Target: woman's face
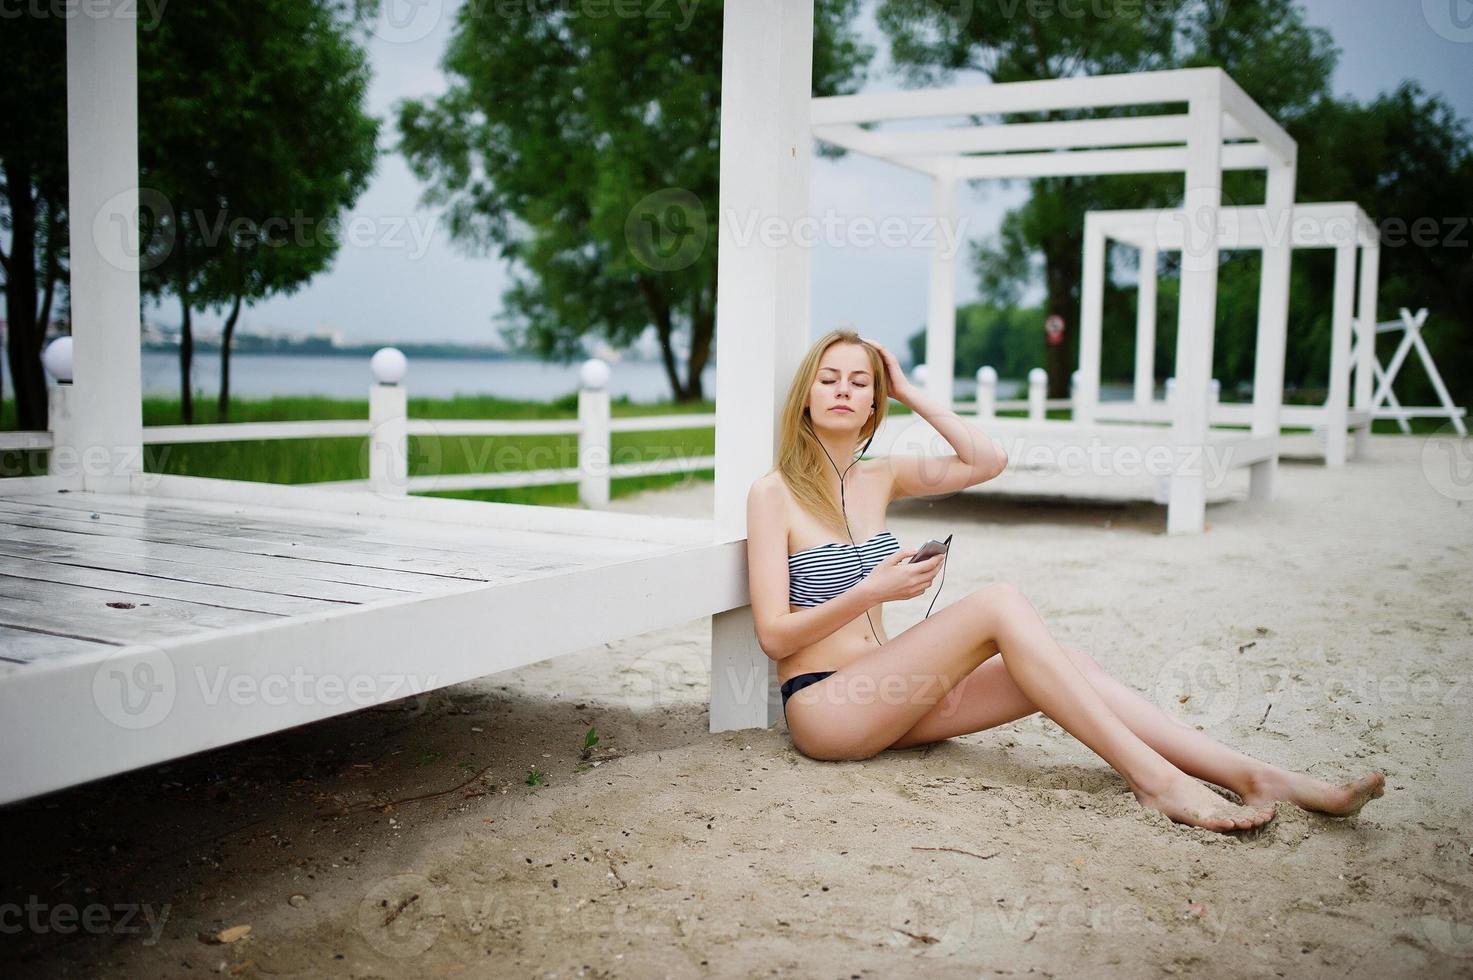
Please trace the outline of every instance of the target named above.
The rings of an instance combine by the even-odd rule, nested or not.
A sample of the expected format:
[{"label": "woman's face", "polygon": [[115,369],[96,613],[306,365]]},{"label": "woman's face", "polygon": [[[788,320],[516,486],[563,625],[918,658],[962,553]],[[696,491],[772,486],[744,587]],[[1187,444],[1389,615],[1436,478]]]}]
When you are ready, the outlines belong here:
[{"label": "woman's face", "polygon": [[863,427],[871,416],[874,405],[875,379],[872,373],[871,361],[866,348],[856,344],[839,342],[831,345],[822,355],[816,375],[809,392],[808,405],[815,427],[857,432]]}]

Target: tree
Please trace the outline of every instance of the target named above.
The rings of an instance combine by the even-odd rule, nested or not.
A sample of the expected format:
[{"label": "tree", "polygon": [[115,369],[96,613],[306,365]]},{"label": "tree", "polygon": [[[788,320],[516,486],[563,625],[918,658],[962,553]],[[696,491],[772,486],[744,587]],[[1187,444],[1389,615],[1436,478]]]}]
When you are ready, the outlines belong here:
[{"label": "tree", "polygon": [[156,29],[140,36],[140,169],[143,183],[159,208],[157,260],[146,264],[143,279],[146,294],[174,293],[181,307],[181,409],[184,421],[192,421],[192,310],[229,307],[223,338],[219,418],[228,417],[230,343],[242,307],[276,292],[291,292],[329,265],[339,245],[332,225],[364,189],[375,162],[378,122],[363,111],[369,78],[365,52],[348,31],[361,6],[294,0],[256,0],[248,5],[215,0],[166,8]]},{"label": "tree", "polygon": [[[719,109],[723,4],[670,7],[669,16],[621,17],[616,4],[602,16],[550,7],[545,13],[521,8],[509,17],[495,0],[471,0],[462,8],[442,65],[452,83],[443,96],[399,104],[400,147],[413,170],[428,186],[425,203],[446,205],[452,237],[473,253],[495,250],[512,263],[515,280],[505,296],[501,333],[515,347],[566,361],[581,355],[585,335],[599,333],[616,347],[626,346],[653,324],[674,396],[679,401],[702,399],[701,373],[711,356],[715,322]],[[859,0],[818,0],[815,13],[814,94],[837,94],[872,55],[848,33]],[[675,354],[678,334],[688,341],[683,376]]]},{"label": "tree", "polygon": [[[1223,67],[1280,123],[1303,112],[1326,92],[1337,54],[1326,32],[1307,26],[1296,0],[1212,0],[1131,7],[1081,4],[1071,8],[997,0],[957,6],[925,0],[882,0],[877,20],[891,41],[892,57],[912,81],[925,84],[963,70],[981,72],[997,83],[1209,65]],[[1179,175],[1034,179],[1029,201],[1006,216],[998,242],[974,249],[974,262],[984,293],[995,303],[1015,303],[1022,286],[1041,273],[1045,289],[1044,311],[1077,325],[1084,213],[1090,210],[1174,205],[1182,199]],[[1070,370],[1077,361],[1077,330],[1069,329],[1063,346],[1049,348],[1049,397],[1066,397]],[[1142,108],[1124,110],[1009,114],[1009,122],[1140,114]],[[1229,199],[1250,200],[1251,186],[1235,175],[1224,186]]]},{"label": "tree", "polygon": [[66,278],[68,249],[65,66],[65,21],[62,17],[10,16],[0,34],[0,62],[5,68],[5,84],[0,86],[0,227],[10,235],[10,253],[0,252],[0,268],[5,278],[7,356],[14,385],[19,429],[42,430],[48,426],[47,392],[40,356],[60,282]]}]

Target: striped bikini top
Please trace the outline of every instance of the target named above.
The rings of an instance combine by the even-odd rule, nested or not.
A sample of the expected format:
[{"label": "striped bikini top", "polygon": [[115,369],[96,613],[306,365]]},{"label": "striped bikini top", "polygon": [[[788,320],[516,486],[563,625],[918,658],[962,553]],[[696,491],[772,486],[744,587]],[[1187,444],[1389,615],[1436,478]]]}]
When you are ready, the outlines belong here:
[{"label": "striped bikini top", "polygon": [[847,542],[832,542],[799,551],[788,556],[790,587],[790,604],[807,607],[818,605],[841,594],[854,586],[888,556],[900,550],[899,542],[889,530],[882,530],[858,546],[858,556],[853,545]]}]

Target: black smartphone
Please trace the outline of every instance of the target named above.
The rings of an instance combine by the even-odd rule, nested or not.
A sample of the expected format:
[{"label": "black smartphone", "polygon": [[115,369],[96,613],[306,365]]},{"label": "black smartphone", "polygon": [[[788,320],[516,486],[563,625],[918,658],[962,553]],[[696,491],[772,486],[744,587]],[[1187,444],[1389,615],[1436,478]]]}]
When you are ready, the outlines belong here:
[{"label": "black smartphone", "polygon": [[950,533],[944,541],[931,540],[925,543],[908,562],[913,563],[926,560],[936,555],[946,553],[949,549],[949,544],[953,537]]}]

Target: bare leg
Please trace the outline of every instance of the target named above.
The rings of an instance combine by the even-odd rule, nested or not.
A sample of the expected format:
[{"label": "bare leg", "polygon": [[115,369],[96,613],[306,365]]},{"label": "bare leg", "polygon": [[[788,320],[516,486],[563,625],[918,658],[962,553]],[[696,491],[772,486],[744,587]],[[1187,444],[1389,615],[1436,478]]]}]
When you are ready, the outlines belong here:
[{"label": "bare leg", "polygon": [[[1078,668],[1118,717],[1138,736],[1183,772],[1234,791],[1248,805],[1265,805],[1281,800],[1307,809],[1342,816],[1356,813],[1366,802],[1384,794],[1384,776],[1376,771],[1340,786],[1274,766],[1231,749],[1197,729],[1174,718],[1112,676],[1089,655],[1074,648],[1063,647]],[[1004,662],[989,661],[953,689],[950,695],[891,746],[905,748],[961,734],[980,731],[1030,715],[1038,710],[1012,679]]]},{"label": "bare leg", "polygon": [[[1131,730],[1111,709],[1050,634],[1027,597],[1010,585],[998,584],[981,589],[794,696],[788,709],[791,732],[808,744],[804,754],[830,758],[865,758],[889,747],[936,705],[921,695],[929,690],[945,695],[995,653],[1001,653],[1008,674],[1030,702],[1099,755],[1123,776],[1138,800],[1175,820],[1217,830],[1247,829],[1273,819],[1273,805],[1238,806],[1220,797],[1172,764]],[[853,694],[868,692],[857,706]]]}]

